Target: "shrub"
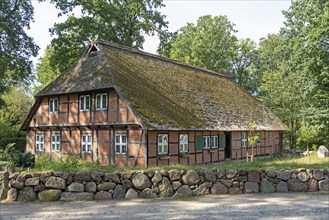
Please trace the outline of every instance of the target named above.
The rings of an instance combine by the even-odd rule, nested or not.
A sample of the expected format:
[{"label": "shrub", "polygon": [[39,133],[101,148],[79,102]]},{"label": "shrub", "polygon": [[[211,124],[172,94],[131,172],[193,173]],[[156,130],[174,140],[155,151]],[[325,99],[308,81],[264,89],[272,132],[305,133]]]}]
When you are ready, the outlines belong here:
[{"label": "shrub", "polygon": [[3,161],[7,161],[9,164],[9,166],[24,167],[28,167],[33,168],[35,163],[35,158],[33,154],[29,153],[23,153],[14,148],[15,143],[9,143],[4,150],[2,148],[0,151],[0,159]]}]

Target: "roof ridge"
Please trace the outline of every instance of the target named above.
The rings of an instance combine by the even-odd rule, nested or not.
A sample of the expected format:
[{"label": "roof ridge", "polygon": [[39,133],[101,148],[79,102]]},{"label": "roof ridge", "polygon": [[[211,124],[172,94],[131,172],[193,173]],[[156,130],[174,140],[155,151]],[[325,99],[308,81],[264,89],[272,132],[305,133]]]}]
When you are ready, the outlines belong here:
[{"label": "roof ridge", "polygon": [[135,53],[137,53],[146,56],[157,59],[167,62],[177,65],[190,68],[196,70],[202,71],[207,73],[221,77],[227,78],[233,80],[234,80],[234,78],[228,75],[223,74],[215,71],[209,70],[205,68],[200,67],[189,64],[187,64],[183,62],[169,58],[160,56],[152,53],[147,52],[134,48],[126,46],[111,42],[103,41],[104,40],[99,40],[95,42],[95,44],[99,43],[104,45],[112,47],[130,52]]}]

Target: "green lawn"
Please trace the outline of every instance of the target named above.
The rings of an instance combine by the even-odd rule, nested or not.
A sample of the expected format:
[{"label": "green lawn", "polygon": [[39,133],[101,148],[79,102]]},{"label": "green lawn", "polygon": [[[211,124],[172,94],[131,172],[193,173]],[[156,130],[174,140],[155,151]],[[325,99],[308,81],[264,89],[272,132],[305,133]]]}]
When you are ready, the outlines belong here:
[{"label": "green lawn", "polygon": [[234,169],[244,169],[248,170],[253,169],[272,169],[276,170],[285,169],[296,169],[300,168],[311,169],[329,169],[329,158],[318,158],[316,152],[313,152],[310,157],[309,161],[307,157],[289,158],[275,158],[264,160],[255,160],[254,162],[238,161],[223,162],[211,164],[203,165],[176,165],[153,167],[149,167],[147,168],[143,167],[119,169],[111,167],[105,167],[101,168],[95,164],[91,163],[87,163],[77,158],[65,161],[49,161],[44,158],[39,161],[37,161],[37,165],[33,172],[46,171],[44,170],[63,171],[98,171],[109,172],[124,171],[147,170],[156,170],[163,169],[167,170],[174,169],[191,169],[198,170],[215,168]]}]

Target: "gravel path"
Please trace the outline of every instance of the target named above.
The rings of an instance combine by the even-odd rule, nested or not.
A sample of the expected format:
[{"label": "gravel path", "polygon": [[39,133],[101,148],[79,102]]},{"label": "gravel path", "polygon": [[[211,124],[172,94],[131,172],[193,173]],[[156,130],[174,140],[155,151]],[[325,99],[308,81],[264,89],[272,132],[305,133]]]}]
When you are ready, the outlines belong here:
[{"label": "gravel path", "polygon": [[126,200],[116,201],[112,200],[104,201],[53,202],[41,203],[40,202],[28,203],[0,204],[0,220],[13,219],[76,219],[82,220],[85,219],[203,219],[267,219],[299,219],[329,219],[329,194],[299,193],[291,193],[287,194],[275,193],[273,194],[223,195],[217,196],[193,197],[177,199],[151,200]]}]

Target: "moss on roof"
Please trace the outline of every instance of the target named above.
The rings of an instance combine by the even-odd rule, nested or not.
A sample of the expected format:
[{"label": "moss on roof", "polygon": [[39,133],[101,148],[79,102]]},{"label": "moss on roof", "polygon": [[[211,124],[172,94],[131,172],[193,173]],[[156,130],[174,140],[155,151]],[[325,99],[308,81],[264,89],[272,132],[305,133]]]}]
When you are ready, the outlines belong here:
[{"label": "moss on roof", "polygon": [[98,41],[97,45],[100,50],[97,56],[90,56],[86,55],[74,66],[59,77],[36,96],[41,96],[88,91],[105,88],[115,88],[119,94],[123,96],[133,111],[149,129],[194,129],[225,130],[248,130],[249,123],[256,122],[258,130],[287,130],[286,126],[268,109],[243,89],[229,77],[203,69],[184,64],[134,49]]}]

